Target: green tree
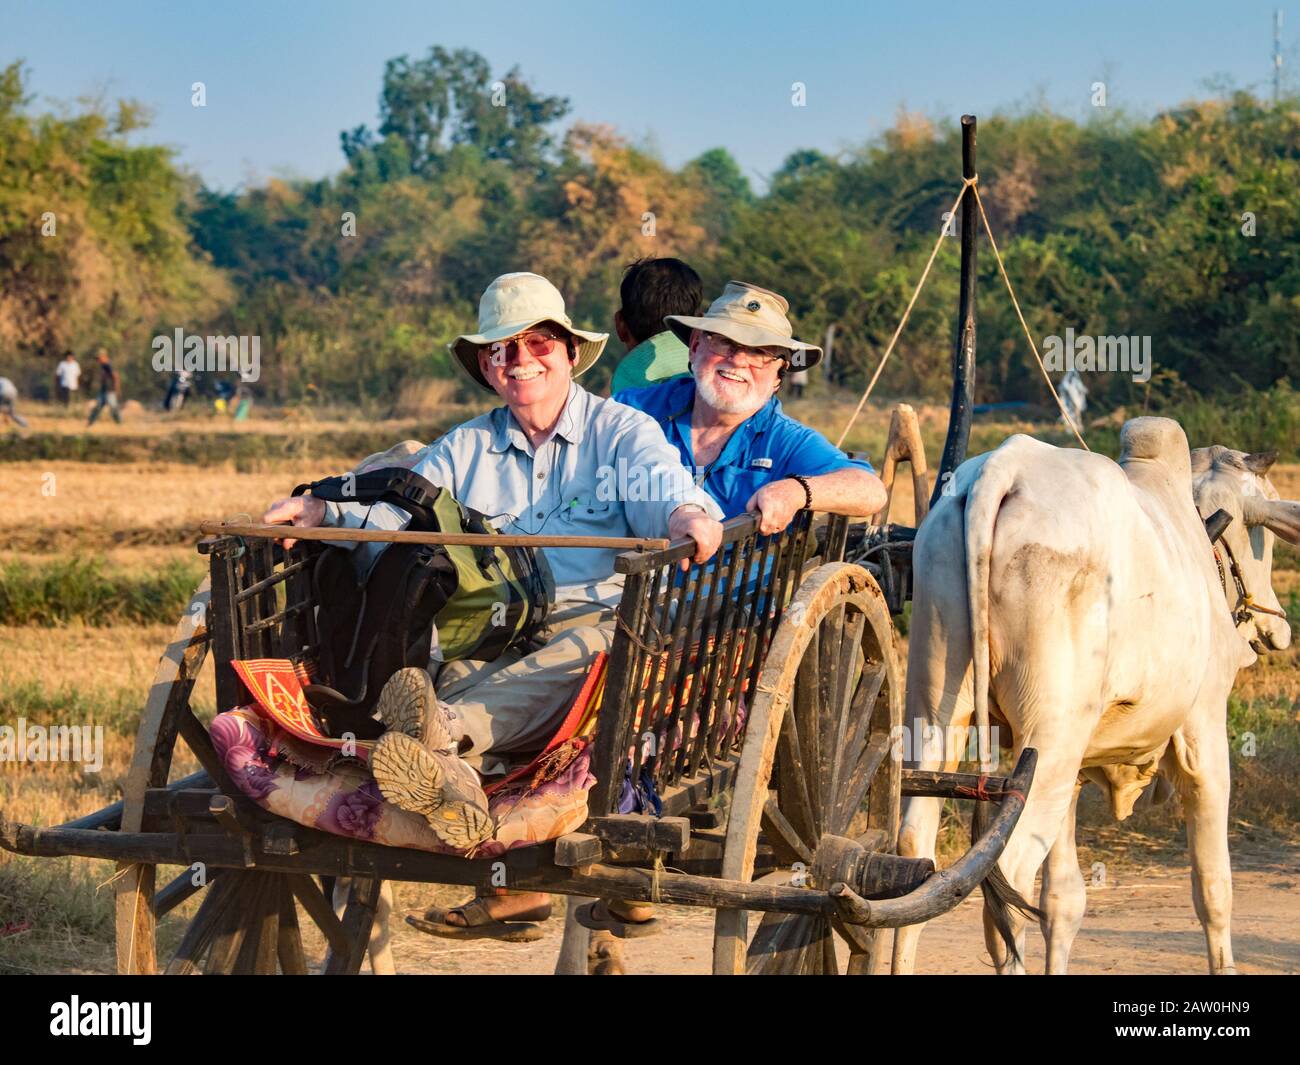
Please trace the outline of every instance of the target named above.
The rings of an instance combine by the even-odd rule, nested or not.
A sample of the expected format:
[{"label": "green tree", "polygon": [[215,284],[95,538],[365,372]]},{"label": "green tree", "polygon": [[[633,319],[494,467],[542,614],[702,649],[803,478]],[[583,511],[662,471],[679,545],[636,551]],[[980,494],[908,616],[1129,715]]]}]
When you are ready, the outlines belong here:
[{"label": "green tree", "polygon": [[471,50],[433,46],[424,58],[397,57],[386,64],[380,103],[380,123],[377,136],[364,126],[340,134],[343,151],[353,166],[384,175],[404,160],[411,173],[429,175],[440,167],[452,146],[464,144],[477,148],[486,158],[506,161],[513,166],[533,170],[543,167],[554,141],[547,128],[568,114],[569,104],[565,98],[540,94],[527,84],[516,67],[494,80],[485,57]]}]

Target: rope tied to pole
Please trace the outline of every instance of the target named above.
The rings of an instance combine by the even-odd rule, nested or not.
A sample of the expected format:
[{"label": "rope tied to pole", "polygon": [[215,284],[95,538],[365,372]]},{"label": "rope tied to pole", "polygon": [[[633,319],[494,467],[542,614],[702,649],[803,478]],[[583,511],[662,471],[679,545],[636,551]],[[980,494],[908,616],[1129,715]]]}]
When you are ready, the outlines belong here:
[{"label": "rope tied to pole", "polygon": [[1016,296],[992,231],[978,188],[974,188],[974,197],[1000,273],[1008,292],[1014,309],[1032,353],[1067,425],[1085,451],[1091,451],[1067,410],[1051,379],[1039,352],[1035,341],[1027,324]]},{"label": "rope tied to pole", "polygon": [[[969,178],[962,177],[962,186],[946,217],[952,218],[966,193],[967,187],[971,189],[1001,275],[1033,355],[1067,425],[1084,450],[1090,450],[1068,412],[1047,371],[1022,312],[992,232],[978,187],[979,177],[977,173]],[[946,221],[932,249],[911,297],[878,365],[854,411],[836,442],[836,447],[842,447],[849,432],[865,405],[891,356],[929,274],[946,234]]]},{"label": "rope tied to pole", "polygon": [[[946,223],[940,232],[901,319],[890,340],[883,355],[858,404],[836,443],[837,448],[841,447],[848,433],[865,405],[893,351],[896,344],[909,318],[918,297],[928,277],[934,261],[946,235]],[[978,180],[978,174],[969,179],[963,178],[961,188],[948,213],[949,218],[954,216],[968,186],[974,186]]]}]

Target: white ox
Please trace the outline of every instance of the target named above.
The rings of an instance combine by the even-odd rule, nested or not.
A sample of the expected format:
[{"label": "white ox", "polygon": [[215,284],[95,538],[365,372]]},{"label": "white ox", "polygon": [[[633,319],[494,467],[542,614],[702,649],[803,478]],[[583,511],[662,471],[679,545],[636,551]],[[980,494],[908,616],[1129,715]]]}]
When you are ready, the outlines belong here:
[{"label": "white ox", "polygon": [[[1181,426],[1167,419],[1139,418],[1123,426],[1120,461],[1019,436],[959,467],[954,488],[925,520],[916,538],[907,697],[908,722],[915,736],[926,723],[942,731],[991,721],[1012,736],[1015,754],[1032,745],[1039,753],[1036,777],[998,868],[1023,901],[1042,866],[1041,906],[1049,973],[1064,972],[1086,905],[1074,838],[1075,806],[1084,777],[1101,785],[1120,819],[1157,772],[1174,783],[1182,797],[1190,851],[1194,906],[1206,933],[1210,968],[1216,974],[1235,970],[1230,935],[1231,887],[1227,831],[1230,774],[1225,707],[1238,670],[1255,662],[1257,652],[1288,647],[1292,635],[1271,586],[1273,533],[1300,542],[1300,504],[1281,501],[1265,475],[1275,455],[1250,455],[1218,447],[1190,452]],[[985,941],[999,972],[1022,972],[1024,913],[995,885],[985,892]],[[899,853],[933,858],[942,799],[907,799]],[[896,932],[893,971],[911,972],[921,925]],[[1202,521],[1221,508],[1233,518],[1224,535],[1222,576]],[[960,750],[922,759],[921,768],[955,770]],[[1239,562],[1245,603],[1231,571],[1230,556]]]}]

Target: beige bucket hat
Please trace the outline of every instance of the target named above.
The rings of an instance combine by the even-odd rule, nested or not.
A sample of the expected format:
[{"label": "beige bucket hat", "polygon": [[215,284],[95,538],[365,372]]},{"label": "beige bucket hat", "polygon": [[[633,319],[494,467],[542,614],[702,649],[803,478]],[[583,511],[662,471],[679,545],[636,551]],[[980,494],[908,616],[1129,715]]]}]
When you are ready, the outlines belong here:
[{"label": "beige bucket hat", "polygon": [[779,347],[794,352],[806,352],[802,364],[792,358],[795,369],[807,369],[821,361],[823,353],[821,347],[794,339],[792,328],[788,319],[789,304],[785,298],[774,292],[747,282],[729,281],[722,294],[710,306],[704,316],[697,317],[677,315],[667,316],[664,321],[676,336],[689,346],[691,330],[696,329],[717,333],[741,345],[756,347]]},{"label": "beige bucket hat", "polygon": [[516,272],[499,276],[486,288],[479,302],[478,333],[458,336],[447,346],[471,378],[483,388],[493,391],[479,369],[478,352],[480,347],[513,337],[543,322],[552,322],[572,334],[577,340],[577,360],[572,373],[576,377],[592,366],[600,356],[608,340],[608,334],[583,331],[573,326],[566,312],[563,296],[550,281],[534,273]]}]

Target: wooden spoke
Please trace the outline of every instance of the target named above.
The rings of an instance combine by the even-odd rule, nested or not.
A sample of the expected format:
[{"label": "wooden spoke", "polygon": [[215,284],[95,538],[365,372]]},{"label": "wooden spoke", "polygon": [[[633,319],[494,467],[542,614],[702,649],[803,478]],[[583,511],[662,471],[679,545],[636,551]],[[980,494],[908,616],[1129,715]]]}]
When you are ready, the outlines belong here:
[{"label": "wooden spoke", "polygon": [[750,947],[746,970],[747,975],[790,975],[804,972],[805,954],[817,935],[820,919],[803,915],[766,913],[760,923]]},{"label": "wooden spoke", "polygon": [[820,648],[819,630],[814,629],[807,651],[800,665],[795,685],[792,716],[802,748],[801,770],[800,775],[811,806],[811,821],[808,835],[812,838],[819,836],[821,828],[822,760],[822,711],[825,701],[822,697],[822,679],[819,666]]},{"label": "wooden spoke", "polygon": [[814,858],[812,852],[803,841],[775,802],[769,800],[765,805],[763,813],[763,827],[768,840],[779,860],[791,864],[797,860],[809,866]]},{"label": "wooden spoke", "polygon": [[293,892],[284,878],[280,878],[280,911],[277,938],[277,955],[281,971],[286,975],[304,975],[308,972],[301,938]]},{"label": "wooden spoke", "polygon": [[830,921],[823,919],[820,923],[824,930],[821,940],[822,951],[821,966],[821,975],[838,975],[838,961],[836,955],[834,934],[832,934]]},{"label": "wooden spoke", "polygon": [[781,769],[778,776],[778,802],[781,809],[791,821],[800,837],[806,839],[817,839],[816,820],[810,792],[809,781],[796,718],[793,713],[787,713],[784,718],[778,743],[778,753]]},{"label": "wooden spoke", "polygon": [[833,754],[827,792],[824,797],[824,807],[829,811],[827,829],[838,834],[843,830],[836,811],[842,807],[839,799],[846,766],[856,747],[845,744],[853,724],[851,717],[855,703],[855,695],[861,686],[863,657],[861,646],[862,634],[866,619],[862,613],[854,611],[846,622],[840,653],[835,663],[836,681],[833,703],[826,718],[834,727],[830,749]]},{"label": "wooden spoke", "polygon": [[250,893],[250,905],[243,915],[244,936],[234,970],[238,974],[275,975],[276,954],[281,903],[279,879],[269,874],[253,874],[254,886]]},{"label": "wooden spoke", "polygon": [[167,975],[186,975],[194,972],[211,945],[236,896],[242,874],[229,872],[214,881],[205,895],[198,912],[186,930],[181,942],[166,969]]},{"label": "wooden spoke", "polygon": [[846,749],[853,751],[861,751],[863,739],[871,728],[873,716],[872,712],[887,678],[885,666],[879,662],[869,661],[864,667],[864,673],[854,695],[850,711],[851,726],[846,743]]},{"label": "wooden spoke", "polygon": [[220,875],[224,870],[215,867],[208,872],[206,881],[195,884],[194,879],[194,868],[188,867],[154,896],[153,907],[155,918],[160,918],[194,895],[201,891]]},{"label": "wooden spoke", "polygon": [[235,884],[231,901],[222,916],[214,937],[204,972],[208,974],[234,974],[247,932],[246,913],[257,906],[255,895],[259,888],[254,878],[256,874],[242,873],[230,878]]},{"label": "wooden spoke", "polygon": [[349,942],[343,926],[334,912],[332,905],[321,892],[312,878],[304,874],[293,874],[286,877],[292,893],[325,937],[332,951],[345,954],[349,949]]},{"label": "wooden spoke", "polygon": [[[812,877],[826,875],[817,862],[853,847],[846,839],[851,825],[865,848],[889,851],[895,846],[902,772],[891,756],[891,729],[902,724],[902,678],[894,650],[894,633],[888,608],[867,570],[847,563],[827,563],[804,577],[775,634],[755,691],[723,852],[722,876],[729,879],[753,880],[760,831],[778,862],[801,863]],[[870,971],[879,940],[872,932],[824,917],[766,912],[749,939],[744,912],[719,912],[715,927],[715,973],[854,974]],[[837,940],[846,942],[850,961],[845,969],[836,953]]]},{"label": "wooden spoke", "polygon": [[837,823],[843,833],[859,808],[879,769],[889,754],[891,745],[890,737],[882,732],[875,732],[840,792],[840,804],[837,808]]},{"label": "wooden spoke", "polygon": [[326,959],[324,971],[327,975],[354,974],[360,971],[368,945],[383,882],[375,878],[354,878],[341,924],[347,940],[346,950],[330,949]]}]

